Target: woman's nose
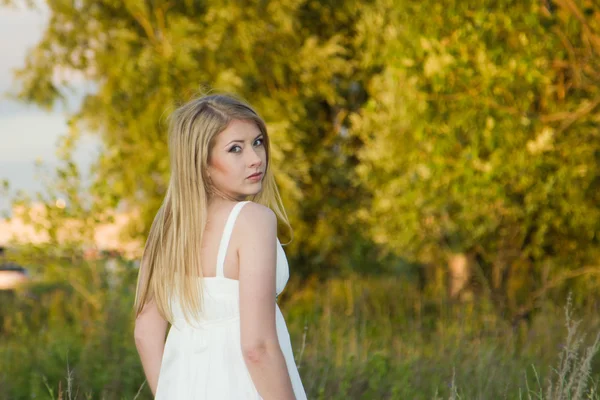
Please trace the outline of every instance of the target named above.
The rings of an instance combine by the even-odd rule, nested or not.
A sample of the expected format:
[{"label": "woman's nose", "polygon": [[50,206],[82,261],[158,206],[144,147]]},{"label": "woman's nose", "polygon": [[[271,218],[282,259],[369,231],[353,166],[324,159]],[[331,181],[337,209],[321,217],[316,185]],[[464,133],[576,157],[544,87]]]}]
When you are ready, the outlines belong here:
[{"label": "woman's nose", "polygon": [[259,166],[262,164],[262,160],[260,156],[254,148],[251,148],[250,153],[249,151],[250,155],[249,158],[250,158],[249,162],[251,166]]}]

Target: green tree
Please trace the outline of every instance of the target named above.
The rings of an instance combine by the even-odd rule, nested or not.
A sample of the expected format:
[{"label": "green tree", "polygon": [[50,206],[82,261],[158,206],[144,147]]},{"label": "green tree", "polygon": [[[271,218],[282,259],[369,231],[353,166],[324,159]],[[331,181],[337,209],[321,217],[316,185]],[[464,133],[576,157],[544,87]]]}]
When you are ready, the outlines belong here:
[{"label": "green tree", "polygon": [[[361,217],[371,229],[372,237],[391,251],[436,268],[455,265],[459,256],[466,262],[465,271],[484,288],[501,311],[517,316],[527,313],[550,288],[563,287],[568,277],[598,274],[600,218],[600,141],[598,136],[600,115],[600,7],[591,2],[564,0],[550,2],[526,1],[483,2],[474,8],[469,1],[411,2],[399,0],[380,0],[364,13],[357,38],[365,49],[364,62],[382,66],[382,71],[368,83],[369,102],[352,117],[353,131],[365,144],[360,151],[358,173],[373,194],[372,208],[360,210]],[[450,279],[461,279],[450,271]]]},{"label": "green tree", "polygon": [[97,90],[86,95],[81,107],[73,116],[69,140],[75,143],[82,131],[88,131],[102,139],[103,151],[93,170],[94,181],[89,190],[89,210],[99,213],[121,206],[140,209],[140,218],[131,225],[130,236],[143,238],[164,195],[169,175],[164,115],[173,107],[201,90],[212,89],[237,93],[255,105],[267,121],[273,140],[276,177],[281,185],[295,234],[290,250],[295,266],[305,274],[316,272],[325,275],[356,266],[367,268],[364,264],[352,264],[353,256],[376,249],[361,233],[360,226],[352,211],[367,198],[355,178],[356,151],[361,142],[347,133],[347,115],[359,109],[365,99],[364,84],[373,71],[359,62],[353,39],[363,6],[354,1],[248,1],[226,2],[185,1],[94,1],[70,2],[47,0],[51,18],[43,38],[29,54],[25,66],[17,73],[23,89],[17,95],[23,100],[50,107],[70,89],[69,81],[56,82],[53,76],[56,70],[75,71],[97,86]]}]

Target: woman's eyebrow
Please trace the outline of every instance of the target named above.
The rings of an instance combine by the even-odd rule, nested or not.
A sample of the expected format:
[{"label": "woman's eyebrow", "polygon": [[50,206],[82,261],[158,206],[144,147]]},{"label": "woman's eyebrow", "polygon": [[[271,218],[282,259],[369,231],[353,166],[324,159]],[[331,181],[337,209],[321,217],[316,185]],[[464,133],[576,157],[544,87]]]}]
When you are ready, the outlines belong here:
[{"label": "woman's eyebrow", "polygon": [[[245,140],[237,139],[235,140],[233,140],[229,142],[226,146],[227,146],[232,143],[238,142],[239,143],[243,143],[244,141]],[[259,135],[255,137],[252,141],[253,141],[259,138],[264,135],[261,132]]]}]

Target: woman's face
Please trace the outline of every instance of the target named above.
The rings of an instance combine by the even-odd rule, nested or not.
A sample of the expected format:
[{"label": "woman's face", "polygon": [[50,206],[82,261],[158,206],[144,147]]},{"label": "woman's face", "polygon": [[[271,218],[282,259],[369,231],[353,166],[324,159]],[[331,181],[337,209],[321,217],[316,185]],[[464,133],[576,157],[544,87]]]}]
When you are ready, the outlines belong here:
[{"label": "woman's face", "polygon": [[[212,150],[208,170],[212,183],[216,189],[228,197],[238,200],[242,200],[247,196],[254,195],[260,192],[262,188],[262,182],[267,165],[267,159],[264,136],[253,121],[235,120],[228,125],[226,129],[217,135]],[[251,176],[257,173],[260,175]]]}]

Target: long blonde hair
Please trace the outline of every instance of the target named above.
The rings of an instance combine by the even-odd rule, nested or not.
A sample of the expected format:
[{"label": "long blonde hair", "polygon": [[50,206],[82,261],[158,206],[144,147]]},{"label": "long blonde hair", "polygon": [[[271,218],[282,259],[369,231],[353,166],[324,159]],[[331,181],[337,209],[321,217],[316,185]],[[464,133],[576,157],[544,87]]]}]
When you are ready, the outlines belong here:
[{"label": "long blonde hair", "polygon": [[246,103],[229,95],[210,95],[191,100],[174,111],[169,118],[169,147],[171,174],[167,192],[151,226],[144,250],[138,280],[135,302],[136,316],[140,314],[145,304],[154,301],[161,315],[173,324],[172,298],[176,296],[187,319],[200,316],[202,301],[202,279],[194,279],[202,276],[199,251],[207,218],[207,207],[210,194],[214,189],[207,178],[207,168],[210,161],[210,152],[216,136],[234,120],[253,121],[264,136],[267,161],[261,192],[247,199],[271,208],[281,222],[291,230],[271,168],[270,142],[265,123],[257,113]]}]

